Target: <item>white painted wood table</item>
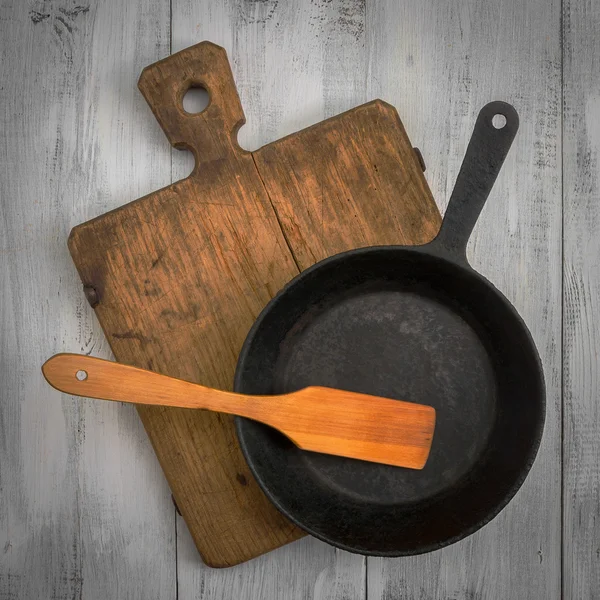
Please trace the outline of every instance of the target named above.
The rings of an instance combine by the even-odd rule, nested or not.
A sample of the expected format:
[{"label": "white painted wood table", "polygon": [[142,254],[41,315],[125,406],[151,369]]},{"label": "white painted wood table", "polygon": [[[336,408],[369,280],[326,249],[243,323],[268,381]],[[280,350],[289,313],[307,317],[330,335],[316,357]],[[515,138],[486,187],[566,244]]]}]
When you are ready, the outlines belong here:
[{"label": "white painted wood table", "polygon": [[[281,1],[277,0],[48,0],[0,2],[0,599],[289,599],[342,600],[450,599],[600,599],[600,329],[600,2],[593,0],[415,2],[386,0]],[[51,390],[42,379],[39,365],[55,351],[79,351],[107,357],[111,354],[82,290],[65,244],[70,227],[165,185],[191,171],[190,158],[171,149],[135,85],[142,67],[205,38],[226,47],[249,123],[239,132],[242,146],[251,149],[371,99],[382,98],[397,106],[413,143],[421,148],[428,166],[426,176],[443,211],[479,108],[491,99],[503,99],[517,106],[522,128],[468,247],[471,262],[507,295],[527,321],[540,350],[547,382],[548,412],[542,447],[532,472],[514,500],[495,520],[470,538],[438,552],[407,559],[369,559],[336,550],[310,537],[238,567],[216,571],[201,565],[183,521],[175,514],[168,487],[133,407],[73,399]]]}]

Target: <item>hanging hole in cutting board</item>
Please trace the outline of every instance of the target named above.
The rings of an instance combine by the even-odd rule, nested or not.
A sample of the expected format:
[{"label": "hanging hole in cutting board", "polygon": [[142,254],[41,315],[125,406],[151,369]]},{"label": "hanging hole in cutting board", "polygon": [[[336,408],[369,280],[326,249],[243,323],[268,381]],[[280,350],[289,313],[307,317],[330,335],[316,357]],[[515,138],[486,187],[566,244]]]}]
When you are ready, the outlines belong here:
[{"label": "hanging hole in cutting board", "polygon": [[197,114],[205,110],[208,105],[210,100],[208,92],[205,88],[198,86],[193,86],[184,94],[182,102],[185,111],[190,114]]},{"label": "hanging hole in cutting board", "polygon": [[84,381],[87,379],[88,375],[86,371],[82,370],[78,370],[76,373],[76,378],[80,381]]},{"label": "hanging hole in cutting board", "polygon": [[501,114],[497,114],[493,116],[492,121],[492,125],[497,129],[501,129],[505,126],[507,121],[505,116]]}]

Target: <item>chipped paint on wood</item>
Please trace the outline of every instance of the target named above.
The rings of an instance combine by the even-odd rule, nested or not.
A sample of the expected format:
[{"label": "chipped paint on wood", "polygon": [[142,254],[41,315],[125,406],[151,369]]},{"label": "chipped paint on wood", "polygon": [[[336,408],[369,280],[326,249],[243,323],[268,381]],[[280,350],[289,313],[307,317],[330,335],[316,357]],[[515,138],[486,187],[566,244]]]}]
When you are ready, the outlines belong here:
[{"label": "chipped paint on wood", "polygon": [[564,359],[563,504],[564,510],[563,533],[563,587],[565,600],[600,598],[600,381],[599,376],[600,330],[598,324],[600,313],[600,176],[599,168],[600,148],[600,42],[597,32],[600,26],[600,6],[596,3],[584,3],[565,0],[563,13],[564,39],[564,248],[564,323],[563,327]]},{"label": "chipped paint on wood", "polygon": [[510,299],[529,326],[541,356],[546,377],[548,410],[542,446],[532,470],[517,496],[492,522],[472,536],[439,552],[398,561],[368,559],[368,585],[370,600],[465,598],[531,600],[560,598],[561,566],[561,152],[560,138],[561,94],[560,2],[556,0],[543,5],[506,0],[490,3],[467,1],[445,5],[432,0],[399,7],[392,0],[366,4],[369,71],[367,86],[370,97],[379,96],[395,105],[404,121],[413,144],[420,147],[427,162],[426,176],[440,208],[446,205],[479,109],[491,99],[505,100],[517,107],[521,127],[468,246],[468,259]]},{"label": "chipped paint on wood", "polygon": [[0,145],[0,240],[4,259],[0,263],[0,370],[2,381],[0,396],[0,599],[11,599],[176,598],[175,513],[166,484],[136,413],[128,409],[77,399],[55,392],[44,382],[39,366],[53,353],[67,350],[109,357],[108,346],[88,304],[65,245],[71,226],[159,186],[170,177],[170,155],[134,84],[142,67],[169,52],[168,5],[159,0],[89,2],[49,1],[3,3],[0,18],[0,124],[4,143]]}]

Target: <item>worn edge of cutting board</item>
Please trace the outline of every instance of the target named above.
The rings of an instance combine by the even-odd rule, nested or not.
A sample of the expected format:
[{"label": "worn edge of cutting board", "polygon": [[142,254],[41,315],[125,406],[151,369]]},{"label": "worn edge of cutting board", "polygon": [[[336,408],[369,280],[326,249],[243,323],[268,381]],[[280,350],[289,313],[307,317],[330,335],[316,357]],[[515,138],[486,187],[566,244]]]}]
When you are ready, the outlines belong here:
[{"label": "worn edge of cutting board", "polygon": [[[264,305],[290,278],[320,258],[362,245],[426,243],[438,232],[441,218],[395,108],[381,101],[370,102],[250,153],[238,148],[235,134],[245,120],[224,49],[205,41],[145,68],[140,81],[141,89],[173,146],[191,148],[198,163],[191,176],[72,229],[68,247],[110,345],[118,361],[227,389],[231,387],[237,355],[248,329]],[[139,413],[180,509],[204,563],[216,567],[232,566],[304,536],[270,504],[250,474],[236,441],[232,418],[205,412],[139,407]],[[165,100],[148,88],[148,77],[175,77],[171,97],[179,102],[190,83],[204,86],[212,101],[201,115],[185,116],[186,128],[172,122],[184,112],[159,104]],[[338,130],[377,139],[368,152],[355,147],[331,154]],[[185,227],[193,253],[179,239],[168,238],[168,226],[158,227],[154,215],[166,214]],[[223,178],[231,161],[248,179],[250,196],[236,185],[223,194]],[[362,173],[358,189],[341,188],[343,195],[325,189],[351,177],[349,171]],[[206,294],[204,308],[182,282],[187,276]],[[183,289],[176,299],[157,285],[157,275]],[[148,320],[146,330],[134,327],[144,313],[156,309],[162,306],[162,317]],[[312,177],[318,188],[307,186],[299,176],[310,175],[310,166],[320,172]],[[234,320],[224,313],[223,302],[237,302]],[[329,197],[340,210],[344,201],[355,210],[326,211]],[[194,269],[202,256],[219,269]],[[224,229],[213,221],[221,215],[236,225]],[[131,252],[119,253],[128,235],[132,237]],[[184,250],[185,262],[168,258]],[[327,132],[322,150],[318,150],[322,131]],[[323,235],[334,227],[338,223],[336,235]],[[234,208],[232,198],[245,201]],[[177,340],[184,328],[186,340]],[[252,227],[237,227],[251,220]],[[210,356],[201,358],[206,347]]]}]

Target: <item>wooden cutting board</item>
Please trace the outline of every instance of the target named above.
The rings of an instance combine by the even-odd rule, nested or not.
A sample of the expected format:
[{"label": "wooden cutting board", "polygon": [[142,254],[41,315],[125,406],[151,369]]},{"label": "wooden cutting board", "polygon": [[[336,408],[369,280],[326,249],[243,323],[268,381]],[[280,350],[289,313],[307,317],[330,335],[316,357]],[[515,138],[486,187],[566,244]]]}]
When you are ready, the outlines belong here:
[{"label": "wooden cutting board", "polygon": [[[371,102],[249,153],[240,149],[235,138],[244,116],[224,49],[205,41],[145,68],[138,85],[172,145],[193,151],[197,164],[190,177],[72,229],[68,246],[84,285],[84,289],[118,361],[223,389],[231,389],[238,354],[246,334],[261,309],[288,280],[318,260],[347,249],[374,244],[418,244],[430,241],[439,230],[440,216],[423,175],[421,164],[393,107],[381,101]],[[237,444],[232,417],[207,412],[141,407],[139,413],[172,490],[174,498],[204,561],[214,567],[233,566],[305,535],[287,521],[267,500],[250,474]],[[201,114],[185,113],[181,99],[190,86],[206,88],[211,102]]]}]

